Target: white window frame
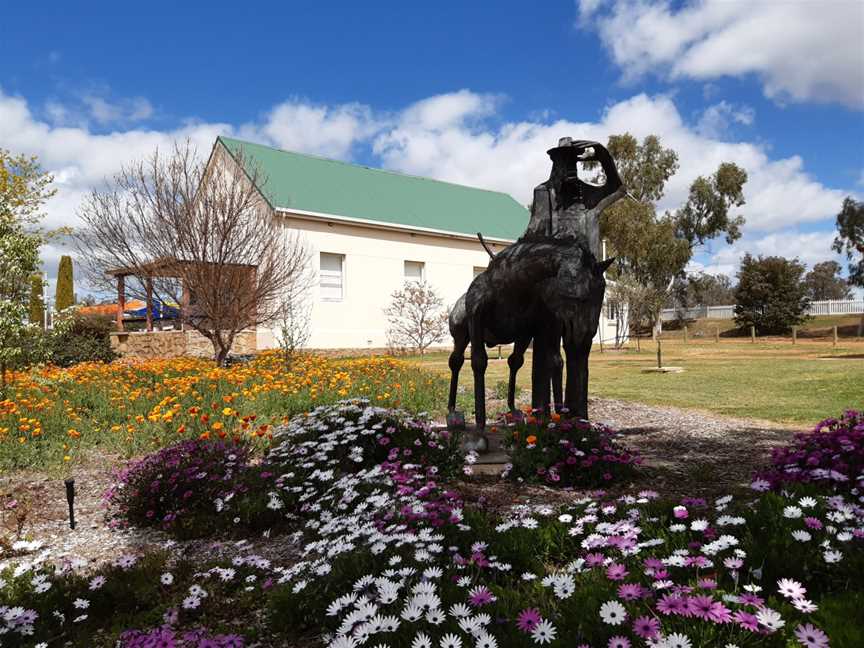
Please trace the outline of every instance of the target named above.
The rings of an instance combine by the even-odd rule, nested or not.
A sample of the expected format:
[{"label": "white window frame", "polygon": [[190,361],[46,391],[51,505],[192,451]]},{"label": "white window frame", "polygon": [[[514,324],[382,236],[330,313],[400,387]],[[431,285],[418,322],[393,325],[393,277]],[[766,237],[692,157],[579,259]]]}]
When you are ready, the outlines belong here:
[{"label": "white window frame", "polygon": [[[346,295],[346,255],[341,253],[327,252],[323,251],[319,253],[319,295],[321,300],[325,302],[340,302],[344,300]],[[322,260],[325,255],[340,259],[339,284],[340,291],[339,297],[325,296],[324,290],[325,286],[324,281],[325,277],[336,277],[335,271],[329,270],[324,270],[322,266]],[[328,287],[335,287],[335,283],[328,285]]]},{"label": "white window frame", "polygon": [[[406,282],[411,281],[424,282],[426,277],[425,268],[425,262],[413,260],[403,260],[403,280]],[[420,275],[419,280],[417,277],[409,276],[407,272],[409,264],[416,264],[420,270]]]}]

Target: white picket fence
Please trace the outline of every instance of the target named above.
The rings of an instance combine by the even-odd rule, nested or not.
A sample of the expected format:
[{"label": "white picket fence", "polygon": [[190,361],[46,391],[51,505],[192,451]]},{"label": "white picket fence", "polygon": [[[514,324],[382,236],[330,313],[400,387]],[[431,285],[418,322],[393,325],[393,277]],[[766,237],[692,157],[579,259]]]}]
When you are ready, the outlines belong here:
[{"label": "white picket fence", "polygon": [[[828,300],[811,302],[808,312],[810,316],[825,315],[864,314],[864,299],[857,300]],[[705,318],[718,319],[732,319],[734,315],[734,305],[721,305],[719,306],[699,306],[687,309],[683,313],[685,319],[701,319]],[[676,309],[663,309],[661,313],[661,321],[671,321],[678,318],[680,312]]]}]

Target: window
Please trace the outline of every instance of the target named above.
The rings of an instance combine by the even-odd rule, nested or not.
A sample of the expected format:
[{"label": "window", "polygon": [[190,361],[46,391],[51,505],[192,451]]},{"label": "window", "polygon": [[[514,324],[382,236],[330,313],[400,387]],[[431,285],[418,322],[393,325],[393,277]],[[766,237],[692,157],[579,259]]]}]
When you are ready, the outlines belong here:
[{"label": "window", "polygon": [[486,270],[486,268],[484,267],[474,266],[473,269],[473,277],[475,278],[480,274]]},{"label": "window", "polygon": [[343,299],[344,293],[344,255],[338,254],[326,253],[322,252],[320,255],[320,277],[321,299],[327,301],[339,301]]},{"label": "window", "polygon": [[617,308],[613,302],[606,302],[606,308],[607,312],[606,319],[613,322],[616,318],[616,314]]},{"label": "window", "polygon": [[413,281],[422,282],[424,279],[425,264],[423,262],[411,261],[404,261],[404,277],[405,281]]}]

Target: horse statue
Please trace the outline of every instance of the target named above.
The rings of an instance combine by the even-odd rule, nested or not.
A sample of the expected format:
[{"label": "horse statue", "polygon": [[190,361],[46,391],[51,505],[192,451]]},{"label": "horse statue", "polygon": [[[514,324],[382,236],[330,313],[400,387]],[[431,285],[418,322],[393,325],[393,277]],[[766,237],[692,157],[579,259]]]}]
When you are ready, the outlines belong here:
[{"label": "horse statue", "polygon": [[[517,242],[492,257],[486,270],[477,276],[451,310],[449,324],[455,346],[448,362],[451,374],[448,410],[454,412],[459,375],[468,343],[472,344],[471,364],[474,377],[475,415],[478,438],[473,442],[481,449],[486,446],[482,434],[486,423],[485,400],[485,372],[488,362],[486,347],[513,343],[514,349],[509,358],[508,406],[514,410],[516,374],[524,362],[525,349],[534,341],[532,369],[532,407],[550,410],[550,382],[556,409],[566,408],[577,416],[587,418],[588,353],[598,325],[605,291],[604,273],[613,260],[597,261],[599,250],[599,214],[625,192],[609,152],[596,142],[565,139],[548,152],[554,163],[550,179],[535,189],[529,226]],[[602,187],[584,182],[578,176],[579,162],[600,162],[607,180]],[[560,348],[563,339],[567,369],[567,387],[562,396],[563,369]]]}]

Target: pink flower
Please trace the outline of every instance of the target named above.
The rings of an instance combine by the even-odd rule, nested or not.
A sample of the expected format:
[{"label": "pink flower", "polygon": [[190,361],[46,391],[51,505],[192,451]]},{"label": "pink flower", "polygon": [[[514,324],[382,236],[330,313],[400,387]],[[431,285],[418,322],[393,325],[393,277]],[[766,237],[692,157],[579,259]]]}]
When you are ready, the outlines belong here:
[{"label": "pink flower", "polygon": [[640,637],[644,639],[653,639],[658,635],[660,627],[660,622],[655,618],[646,616],[642,616],[634,620],[633,625],[634,632]]},{"label": "pink flower", "polygon": [[805,648],[828,648],[829,644],[829,640],[826,634],[818,628],[808,623],[809,624],[799,625],[795,631],[795,635]]},{"label": "pink flower", "polygon": [[631,644],[629,640],[622,636],[614,636],[609,639],[607,646],[609,648],[630,648]]},{"label": "pink flower", "polygon": [[628,601],[636,600],[641,598],[643,591],[641,585],[630,583],[620,585],[618,589],[618,594],[621,599]]},{"label": "pink flower", "polygon": [[675,595],[665,594],[657,601],[657,608],[662,614],[667,615],[673,614],[682,615],[687,614],[687,603],[682,597]]},{"label": "pink flower", "polygon": [[606,573],[608,580],[623,580],[627,576],[629,572],[627,571],[625,566],[617,563],[611,563],[607,568]]},{"label": "pink flower", "polygon": [[680,505],[673,508],[673,516],[677,519],[685,519],[689,517],[689,513],[685,507]]},{"label": "pink flower", "polygon": [[521,611],[518,616],[517,621],[517,627],[522,631],[528,633],[532,632],[536,626],[540,623],[541,619],[539,611],[533,608],[529,608]]},{"label": "pink flower", "polygon": [[756,616],[742,610],[738,610],[732,615],[732,619],[736,622],[743,628],[752,632],[756,632],[759,631],[759,624]]},{"label": "pink flower", "polygon": [[823,525],[821,521],[817,518],[813,517],[805,517],[804,521],[807,527],[816,530],[822,529]]}]

